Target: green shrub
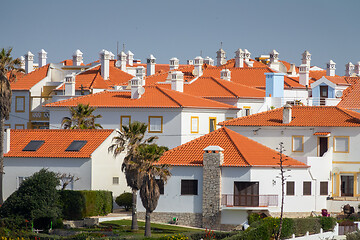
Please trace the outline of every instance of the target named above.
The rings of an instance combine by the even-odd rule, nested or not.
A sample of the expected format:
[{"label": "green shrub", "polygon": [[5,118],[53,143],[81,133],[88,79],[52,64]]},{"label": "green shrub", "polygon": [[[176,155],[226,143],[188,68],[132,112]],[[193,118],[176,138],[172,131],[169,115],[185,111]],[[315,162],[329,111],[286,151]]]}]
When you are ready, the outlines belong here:
[{"label": "green shrub", "polygon": [[319,233],[320,231],[321,226],[320,222],[318,218],[308,217],[310,218],[297,218],[293,219],[294,221],[294,232],[296,236],[301,236],[305,235],[308,230],[310,234],[311,233]]},{"label": "green shrub", "polygon": [[360,233],[359,231],[355,231],[357,232],[354,232],[346,234],[346,240],[359,240],[360,238]]},{"label": "green shrub", "polygon": [[1,207],[0,210],[0,216],[4,218],[10,218],[19,217],[31,221],[44,218],[55,219],[59,217],[61,213],[59,202],[59,195],[56,188],[59,184],[59,181],[54,172],[49,171],[46,169],[41,169],[39,172],[35,173],[30,177],[23,181],[18,190],[9,196]]},{"label": "green shrub", "polygon": [[319,218],[320,220],[321,228],[325,231],[332,231],[334,228],[336,224],[336,219],[331,217],[321,217]]},{"label": "green shrub", "polygon": [[[234,235],[238,233],[239,232],[232,231],[234,232],[221,232],[215,231],[211,234],[215,236],[215,239],[223,239]],[[185,235],[191,240],[196,240],[205,239],[206,232],[204,231],[205,232],[186,233]]]},{"label": "green shrub", "polygon": [[261,218],[260,214],[256,213],[251,213],[248,217],[248,224],[250,225],[254,222],[256,222],[260,220],[261,220]]},{"label": "green shrub", "polygon": [[112,196],[112,192],[108,191],[89,191],[85,190],[83,191],[61,190],[60,195],[63,218],[69,220],[77,220],[82,219],[86,217],[101,215],[106,215],[112,212],[112,204],[113,200]]},{"label": "green shrub", "polygon": [[129,210],[132,206],[132,193],[126,192],[118,196],[115,200],[116,204],[121,207],[124,207],[126,211],[130,211]]},{"label": "green shrub", "polygon": [[0,221],[0,228],[6,228],[10,230],[18,230],[28,228],[30,228],[31,224],[29,221],[20,216],[16,217],[8,218],[1,218]]}]

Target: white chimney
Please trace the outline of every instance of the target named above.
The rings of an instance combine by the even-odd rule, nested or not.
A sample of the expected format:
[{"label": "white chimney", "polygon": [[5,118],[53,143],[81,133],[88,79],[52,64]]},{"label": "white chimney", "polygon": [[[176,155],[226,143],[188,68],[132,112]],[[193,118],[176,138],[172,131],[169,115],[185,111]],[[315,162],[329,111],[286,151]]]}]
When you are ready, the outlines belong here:
[{"label": "white chimney", "polygon": [[249,68],[253,67],[254,61],[248,61],[246,62]]},{"label": "white chimney", "polygon": [[74,53],[72,57],[73,57],[73,65],[76,66],[80,66],[83,62],[83,54],[78,48]]},{"label": "white chimney", "polygon": [[75,76],[74,74],[70,74],[65,76],[65,96],[75,96]]},{"label": "white chimney", "polygon": [[242,68],[244,65],[244,52],[243,50],[239,48],[235,53],[235,67],[238,68]]},{"label": "white chimney", "polygon": [[355,64],[355,74],[358,76],[360,76],[360,62],[357,62],[356,66]]},{"label": "white chimney", "polygon": [[306,64],[301,64],[299,67],[299,83],[304,86],[309,86],[309,66]]},{"label": "white chimney", "polygon": [[278,58],[279,54],[276,50],[271,50],[273,51],[269,53],[270,57],[270,60],[269,67],[275,70],[275,71],[279,71],[280,69]]},{"label": "white chimney", "polygon": [[244,58],[245,62],[249,62],[250,61],[251,53],[246,49],[244,49]]},{"label": "white chimney", "polygon": [[327,68],[326,73],[327,71],[327,76],[335,76],[336,64],[334,61],[330,60],[327,64]]},{"label": "white chimney", "polygon": [[194,76],[199,77],[203,74],[202,65],[203,67],[203,58],[201,56],[197,56],[194,60],[194,72],[193,70]]},{"label": "white chimney", "polygon": [[134,56],[134,54],[129,50],[127,53],[127,63],[129,66],[133,66]]},{"label": "white chimney", "polygon": [[192,60],[187,60],[187,65],[194,65],[194,61]]},{"label": "white chimney", "polygon": [[39,68],[46,65],[47,53],[44,49],[41,49],[39,53],[38,51],[38,60]]},{"label": "white chimney", "polygon": [[10,150],[10,134],[11,130],[12,129],[9,128],[5,129],[4,137],[3,148],[4,154],[8,153]]},{"label": "white chimney", "polygon": [[136,68],[136,77],[140,79],[141,81],[141,85],[144,86],[145,84],[145,67],[141,66],[137,67]]},{"label": "white chimney", "polygon": [[20,68],[24,70],[25,70],[25,60],[24,56],[21,56],[20,59]]},{"label": "white chimney", "polygon": [[204,63],[206,63],[208,65],[214,66],[214,60],[208,56],[204,59]]},{"label": "white chimney", "polygon": [[110,54],[110,52],[104,49],[103,50],[99,52],[100,61],[101,65],[101,75],[104,80],[108,80],[109,78],[109,61],[111,57]]},{"label": "white chimney", "polygon": [[109,52],[110,56],[110,60],[114,60],[115,58],[115,56],[111,51]]},{"label": "white chimney", "polygon": [[289,75],[290,76],[296,77],[295,76],[297,75],[296,71],[296,67],[295,64],[291,63],[290,66],[289,73],[288,71]]},{"label": "white chimney", "polygon": [[155,62],[156,58],[151,54],[147,60],[147,76],[149,76],[155,74],[155,64],[156,64]]},{"label": "white chimney", "polygon": [[125,72],[126,72],[127,68],[126,70],[126,61],[127,55],[122,51],[118,54],[117,58],[118,56],[117,61],[118,59],[117,64],[117,66],[121,68],[120,69]]},{"label": "white chimney", "polygon": [[226,52],[221,48],[216,52],[217,54],[217,66],[220,66],[226,63]]},{"label": "white chimney", "polygon": [[302,55],[302,64],[306,64],[310,69],[311,64],[310,66],[311,58],[311,53],[310,55],[309,51],[305,50],[303,54]]},{"label": "white chimney", "polygon": [[170,59],[170,65],[169,63],[170,70],[173,70],[178,69],[179,65],[179,59],[178,59],[175,57],[174,57]]},{"label": "white chimney", "polygon": [[171,89],[176,91],[183,92],[184,84],[184,74],[180,71],[175,71],[171,73]]},{"label": "white chimney", "polygon": [[283,108],[283,124],[287,124],[291,122],[292,118],[292,106],[290,104],[286,104]]},{"label": "white chimney", "polygon": [[141,85],[141,79],[140,79],[137,77],[134,78],[130,80],[131,86],[131,99],[139,99],[144,92],[144,88]]},{"label": "white chimney", "polygon": [[345,71],[345,76],[350,76],[354,73],[355,69],[354,63],[353,65],[350,61],[349,64],[348,62],[345,66],[346,70]]},{"label": "white chimney", "polygon": [[228,69],[223,69],[223,71],[222,69],[220,73],[221,77],[220,78],[224,80],[230,81],[231,79],[231,71]]},{"label": "white chimney", "polygon": [[34,56],[29,50],[27,54],[25,54],[25,72],[28,73],[32,72],[34,70],[33,67]]}]

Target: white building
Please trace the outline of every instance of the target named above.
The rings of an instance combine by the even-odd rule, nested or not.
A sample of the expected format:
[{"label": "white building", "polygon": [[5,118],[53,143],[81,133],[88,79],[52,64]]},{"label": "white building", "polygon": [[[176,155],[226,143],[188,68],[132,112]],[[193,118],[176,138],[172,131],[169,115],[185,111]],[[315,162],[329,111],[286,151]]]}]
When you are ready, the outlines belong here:
[{"label": "white building", "polygon": [[115,159],[112,154],[108,152],[108,147],[111,145],[112,139],[117,133],[112,130],[47,130],[7,130],[5,134],[4,175],[4,197],[5,199],[13,193],[19,186],[24,179],[44,168],[57,173],[70,174],[80,179],[69,184],[67,189],[76,190],[105,190],[112,191],[114,198],[125,191],[129,191],[124,175],[121,171],[121,166],[124,153]]}]

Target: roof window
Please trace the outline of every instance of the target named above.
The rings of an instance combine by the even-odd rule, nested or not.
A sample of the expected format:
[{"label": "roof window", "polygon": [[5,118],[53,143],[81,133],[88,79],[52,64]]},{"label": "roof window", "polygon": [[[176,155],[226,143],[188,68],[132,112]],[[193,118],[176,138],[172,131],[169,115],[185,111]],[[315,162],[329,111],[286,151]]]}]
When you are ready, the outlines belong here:
[{"label": "roof window", "polygon": [[29,142],[22,151],[36,151],[42,146],[45,141],[41,140],[33,140]]},{"label": "roof window", "polygon": [[80,151],[82,148],[87,142],[88,141],[80,140],[74,140],[65,151]]}]

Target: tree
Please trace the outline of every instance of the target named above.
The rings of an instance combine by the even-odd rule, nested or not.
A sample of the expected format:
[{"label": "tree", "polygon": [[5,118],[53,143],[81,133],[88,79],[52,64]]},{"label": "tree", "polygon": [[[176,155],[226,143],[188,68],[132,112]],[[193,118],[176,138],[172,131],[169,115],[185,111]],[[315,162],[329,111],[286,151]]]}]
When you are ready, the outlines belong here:
[{"label": "tree", "polygon": [[[20,59],[12,59],[11,55],[12,47],[7,50],[3,48],[0,52],[0,207],[3,203],[3,179],[4,169],[3,165],[4,161],[3,156],[4,152],[3,151],[4,127],[4,122],[9,119],[9,115],[11,108],[11,97],[12,95],[9,78],[14,81],[16,80],[16,72],[19,71],[24,71],[24,70],[16,67],[20,64]],[[7,75],[10,75],[8,80]]]},{"label": "tree", "polygon": [[93,129],[102,128],[101,124],[97,124],[96,125],[95,120],[102,117],[101,115],[93,115],[93,112],[97,109],[94,107],[90,107],[89,104],[85,105],[80,103],[75,107],[69,107],[69,109],[71,113],[71,118],[67,117],[64,118],[62,122],[62,127],[65,129]]},{"label": "tree", "polygon": [[283,153],[285,150],[283,144],[283,142],[280,142],[278,148],[276,148],[278,151],[279,160],[278,164],[280,168],[280,173],[278,177],[281,179],[281,189],[282,193],[281,198],[281,209],[280,216],[279,229],[275,237],[276,240],[279,240],[281,236],[283,221],[283,209],[284,205],[285,189],[285,182],[289,175],[285,175],[286,172],[290,170],[288,170],[284,169],[284,162],[288,160],[283,154]]},{"label": "tree", "polygon": [[147,124],[135,121],[129,124],[128,126],[124,125],[121,130],[117,130],[117,135],[112,139],[113,143],[108,149],[109,152],[113,152],[114,156],[116,157],[123,152],[126,152],[121,169],[125,174],[127,184],[132,190],[132,221],[131,230],[138,230],[136,207],[137,203],[137,192],[141,186],[142,172],[139,171],[130,164],[132,162],[137,162],[137,154],[138,146],[143,144],[150,143],[158,137],[151,137],[144,139],[147,128]]},{"label": "tree", "polygon": [[160,191],[158,183],[156,178],[158,178],[165,183],[171,174],[169,170],[169,166],[165,164],[156,165],[156,164],[164,152],[168,150],[168,148],[163,146],[159,146],[156,144],[145,144],[139,146],[138,152],[140,161],[133,163],[135,168],[139,169],[143,173],[143,177],[141,186],[140,191],[140,195],[143,205],[146,210],[145,225],[145,230],[144,237],[151,237],[151,223],[150,216],[152,212],[156,209],[160,195]]},{"label": "tree", "polygon": [[66,174],[67,173],[60,173],[60,172],[56,174],[56,175],[60,182],[61,190],[65,190],[67,186],[71,183],[73,183],[81,179],[70,173]]}]

